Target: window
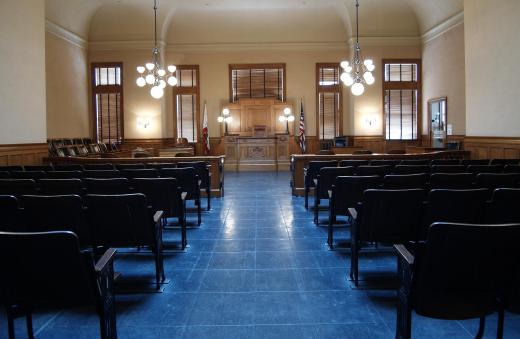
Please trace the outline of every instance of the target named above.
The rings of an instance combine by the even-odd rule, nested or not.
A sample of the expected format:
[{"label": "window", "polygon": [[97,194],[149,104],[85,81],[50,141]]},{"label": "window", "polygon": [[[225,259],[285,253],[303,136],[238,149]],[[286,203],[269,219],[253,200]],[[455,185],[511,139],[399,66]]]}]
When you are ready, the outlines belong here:
[{"label": "window", "polygon": [[384,70],[383,92],[384,98],[385,130],[386,140],[418,140],[418,124],[420,117],[421,103],[421,82],[420,78],[421,70],[421,64],[420,60],[383,60]]},{"label": "window", "polygon": [[341,72],[339,63],[325,64],[319,62],[316,66],[317,110],[317,134],[320,140],[330,140],[342,134],[342,119],[341,115],[342,109],[342,90],[340,80],[340,76]]},{"label": "window", "polygon": [[97,142],[109,143],[114,142],[122,142],[123,138],[123,92],[122,63],[95,63],[91,65],[92,77],[92,95],[94,124],[95,134]]},{"label": "window", "polygon": [[284,101],[285,97],[285,64],[229,64],[230,88],[230,102],[237,102],[242,98],[275,98],[280,101]]},{"label": "window", "polygon": [[199,133],[198,126],[200,106],[199,97],[199,65],[182,65],[177,67],[176,76],[178,80],[178,85],[174,89],[176,121],[176,134],[177,138],[186,138],[191,143],[197,142]]}]

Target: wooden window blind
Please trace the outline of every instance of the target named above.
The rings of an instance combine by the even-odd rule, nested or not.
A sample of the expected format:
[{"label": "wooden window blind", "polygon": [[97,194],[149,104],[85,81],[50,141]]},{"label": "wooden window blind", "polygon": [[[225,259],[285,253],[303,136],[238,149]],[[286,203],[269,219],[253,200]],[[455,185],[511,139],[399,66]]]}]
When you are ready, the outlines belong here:
[{"label": "wooden window blind", "polygon": [[115,142],[119,143],[123,141],[123,92],[122,63],[94,63],[91,68],[92,72],[92,92],[94,131],[97,142],[110,143]]},{"label": "wooden window blind", "polygon": [[386,140],[418,140],[418,126],[420,119],[420,104],[421,92],[420,71],[421,65],[420,60],[407,60],[387,61],[383,60],[384,70],[383,95],[384,99],[385,129]]},{"label": "wooden window blind", "polygon": [[176,138],[186,138],[191,143],[197,142],[199,133],[199,129],[198,127],[200,107],[199,91],[199,67],[196,65],[181,65],[177,67],[176,76],[178,80],[178,86],[174,88],[176,127]]},{"label": "wooden window blind", "polygon": [[237,102],[242,98],[274,98],[281,101],[285,100],[285,64],[233,64],[229,65],[230,87],[230,102]]},{"label": "wooden window blind", "polygon": [[341,111],[342,113],[342,91],[340,81],[340,67],[339,63],[327,64],[320,63],[316,65],[317,111],[317,134],[320,140],[330,140],[342,134],[341,130],[342,122]]}]

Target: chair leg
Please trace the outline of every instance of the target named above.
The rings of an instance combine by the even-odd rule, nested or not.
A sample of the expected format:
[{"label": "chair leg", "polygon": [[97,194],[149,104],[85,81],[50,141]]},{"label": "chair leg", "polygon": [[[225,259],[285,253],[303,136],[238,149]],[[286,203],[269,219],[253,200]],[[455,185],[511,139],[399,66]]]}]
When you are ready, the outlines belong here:
[{"label": "chair leg", "polygon": [[211,187],[208,187],[206,191],[207,197],[207,210],[209,211],[211,208]]},{"label": "chair leg", "polygon": [[182,205],[182,209],[181,214],[179,218],[179,220],[181,224],[181,244],[182,250],[184,250],[187,244],[187,236],[186,223],[185,212],[186,214],[185,207],[185,201]]},{"label": "chair leg", "polygon": [[316,225],[319,225],[319,208],[320,200],[318,197],[315,201],[314,221]]},{"label": "chair leg", "polygon": [[12,313],[12,309],[8,305],[7,310],[8,329],[8,331],[9,339],[15,339],[14,318],[14,316]]},{"label": "chair leg", "polygon": [[400,289],[398,292],[397,318],[396,331],[396,339],[411,339],[411,327],[412,315],[411,308],[409,304],[408,296]]},{"label": "chair leg", "polygon": [[198,224],[200,227],[201,221],[201,205],[200,196],[198,199],[197,211],[198,215]]},{"label": "chair leg", "polygon": [[333,249],[333,212],[332,207],[329,207],[329,213],[328,232],[327,242],[328,244],[330,249]]},{"label": "chair leg", "polygon": [[358,244],[356,240],[355,239],[351,239],[351,267],[350,276],[353,281],[355,286],[358,287]]},{"label": "chair leg", "polygon": [[305,209],[308,209],[308,198],[309,188],[306,186],[305,185],[304,192],[304,197],[305,201],[304,205]]},{"label": "chair leg", "polygon": [[504,316],[504,310],[502,309],[501,308],[498,312],[498,316],[497,333],[497,339],[502,339],[503,337]]},{"label": "chair leg", "polygon": [[34,339],[33,326],[32,317],[32,313],[29,311],[27,311],[26,314],[26,320],[27,334],[29,339]]},{"label": "chair leg", "polygon": [[479,320],[479,326],[478,331],[475,337],[475,339],[481,339],[483,336],[485,328],[485,316],[481,316]]}]

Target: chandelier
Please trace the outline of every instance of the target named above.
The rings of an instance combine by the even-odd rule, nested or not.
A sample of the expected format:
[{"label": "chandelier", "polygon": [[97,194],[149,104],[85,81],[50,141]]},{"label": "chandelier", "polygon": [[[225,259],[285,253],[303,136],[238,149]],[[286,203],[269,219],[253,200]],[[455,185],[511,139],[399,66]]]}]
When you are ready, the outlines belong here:
[{"label": "chandelier", "polygon": [[361,54],[361,50],[359,42],[359,1],[356,0],[356,42],[354,48],[354,57],[351,63],[348,61],[342,61],[340,64],[344,71],[340,77],[341,80],[346,86],[351,87],[351,91],[353,95],[358,96],[363,94],[365,89],[364,84],[371,85],[375,82],[375,78],[371,72],[376,68],[371,59],[367,59],[363,61]]},{"label": "chandelier", "polygon": [[161,66],[159,49],[157,43],[157,0],[154,0],[154,47],[152,51],[152,62],[145,63],[145,66],[138,66],[137,71],[139,75],[136,81],[137,86],[142,87],[149,85],[151,86],[150,93],[153,98],[158,99],[162,98],[164,94],[164,89],[168,85],[173,86],[177,86],[177,79],[175,75],[176,70],[176,66],[172,65],[167,65],[167,71]]}]

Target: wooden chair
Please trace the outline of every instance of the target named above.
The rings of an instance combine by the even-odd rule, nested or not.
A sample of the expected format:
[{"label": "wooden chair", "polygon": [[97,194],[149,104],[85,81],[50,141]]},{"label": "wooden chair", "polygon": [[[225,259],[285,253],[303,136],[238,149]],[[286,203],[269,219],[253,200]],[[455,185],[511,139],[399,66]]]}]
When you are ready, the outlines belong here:
[{"label": "wooden chair", "polygon": [[164,212],[163,217],[163,226],[166,226],[166,219],[176,217],[181,227],[181,246],[184,250],[187,244],[186,227],[186,220],[185,216],[186,212],[186,205],[185,200],[187,193],[181,191],[176,179],[170,178],[137,178],[133,180],[134,192],[144,194],[147,198],[148,205],[152,206],[153,210],[160,210]]},{"label": "wooden chair", "polygon": [[386,175],[383,179],[383,189],[426,189],[428,185],[428,181],[429,175],[424,173],[420,174],[416,174],[396,175]]},{"label": "wooden chair", "polygon": [[87,219],[89,223],[94,248],[105,247],[130,247],[149,246],[154,254],[156,275],[155,276],[157,289],[159,289],[161,284],[165,279],[163,260],[162,229],[161,221],[163,217],[163,211],[155,211],[148,206],[146,196],[139,193],[133,194],[111,195],[95,195],[89,194],[85,197],[87,208]]},{"label": "wooden chair", "polygon": [[331,250],[334,246],[333,233],[333,225],[336,220],[336,216],[341,215],[349,216],[348,209],[356,206],[362,200],[364,190],[372,188],[380,188],[382,181],[382,177],[378,176],[340,176],[335,179],[334,185],[331,188],[329,195],[329,213],[328,236],[327,242]]},{"label": "wooden chair", "polygon": [[93,178],[87,178],[83,180],[85,184],[87,193],[90,194],[126,194],[130,193],[130,184],[128,179],[124,178],[99,179]]},{"label": "wooden chair", "polygon": [[182,168],[193,167],[195,170],[195,172],[198,177],[200,181],[200,188],[205,190],[207,198],[207,210],[211,210],[211,184],[212,180],[211,173],[211,165],[210,165],[203,161],[196,161],[194,162],[178,162],[177,165],[178,168]]},{"label": "wooden chair", "polygon": [[305,201],[304,203],[305,209],[308,209],[308,196],[311,188],[315,188],[315,184],[314,181],[319,173],[319,170],[324,167],[337,167],[337,161],[310,161],[307,166],[304,170],[304,195]]},{"label": "wooden chair", "polygon": [[430,173],[430,166],[426,165],[398,165],[393,168],[392,173],[395,174],[421,174]]},{"label": "wooden chair", "polygon": [[23,231],[32,232],[65,231],[73,232],[78,237],[81,248],[91,250],[92,246],[90,232],[86,220],[83,208],[83,201],[79,195],[55,195],[51,196],[39,195],[25,195],[20,198],[23,207],[22,216]]},{"label": "wooden chair", "polygon": [[316,187],[315,192],[314,215],[314,221],[318,226],[319,216],[319,207],[321,199],[329,199],[329,192],[334,184],[337,177],[340,176],[350,176],[354,175],[354,167],[322,167],[319,171],[315,184]]},{"label": "wooden chair", "polygon": [[518,242],[520,235],[520,224],[499,225],[460,224],[454,223],[435,223],[429,228],[426,242],[415,248],[415,256],[402,245],[395,246],[398,252],[398,268],[401,285],[398,295],[396,339],[412,339],[412,310],[422,316],[439,319],[456,320],[479,318],[480,324],[476,338],[482,338],[484,332],[485,316],[498,310],[497,338],[502,338],[504,314],[501,302],[506,297],[503,292],[510,289],[514,273],[513,267],[517,266],[519,261]]},{"label": "wooden chair", "polygon": [[0,216],[1,214],[0,223],[0,232],[19,232],[23,230],[21,224],[21,211],[19,207],[18,201],[16,197],[12,195],[0,195]]},{"label": "wooden chair", "polygon": [[474,178],[473,174],[469,173],[435,173],[430,176],[430,180],[429,184],[431,189],[470,189],[474,188]]},{"label": "wooden chair", "polygon": [[395,190],[368,189],[363,194],[363,198],[356,208],[352,207],[348,209],[349,213],[353,220],[351,231],[351,241],[352,247],[350,276],[356,286],[358,286],[359,274],[359,264],[358,266],[360,246],[362,242],[382,242],[396,244],[400,244],[412,241],[416,241],[420,239],[421,229],[421,219],[423,215],[424,205],[423,203],[426,191],[421,189]]},{"label": "wooden chair", "polygon": [[84,194],[83,183],[80,179],[41,179],[37,182],[39,189],[39,194],[44,195],[66,195],[71,194],[81,196]]},{"label": "wooden chair", "polygon": [[49,302],[62,308],[85,306],[89,305],[94,306],[99,318],[100,328],[100,335],[102,339],[117,339],[115,303],[113,288],[114,273],[113,264],[115,249],[108,249],[96,263],[90,252],[85,253],[81,251],[76,235],[71,232],[60,232],[24,233],[0,233],[0,262],[3,277],[0,281],[0,302],[5,305],[7,314],[9,338],[14,339],[15,335],[14,319],[25,315],[28,337],[34,338],[32,323],[32,311],[38,308],[42,303]]},{"label": "wooden chair", "polygon": [[197,208],[197,217],[198,225],[202,224],[201,223],[201,212],[200,189],[200,182],[198,177],[196,174],[195,169],[191,167],[185,168],[175,168],[161,169],[160,174],[161,178],[172,178],[177,179],[177,183],[180,188],[182,192],[186,192],[186,200],[193,200]]}]

